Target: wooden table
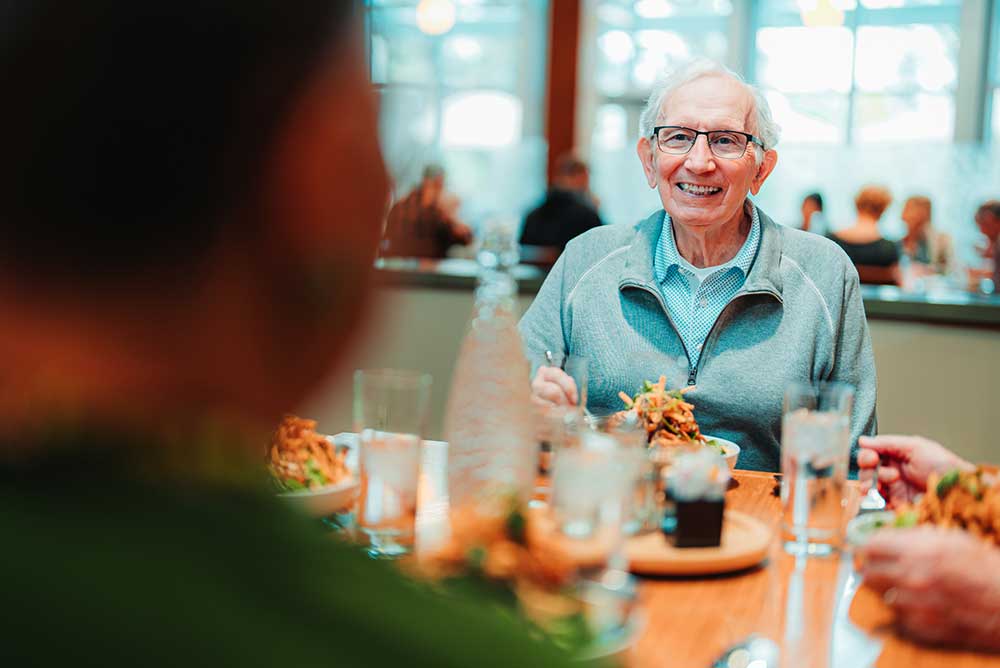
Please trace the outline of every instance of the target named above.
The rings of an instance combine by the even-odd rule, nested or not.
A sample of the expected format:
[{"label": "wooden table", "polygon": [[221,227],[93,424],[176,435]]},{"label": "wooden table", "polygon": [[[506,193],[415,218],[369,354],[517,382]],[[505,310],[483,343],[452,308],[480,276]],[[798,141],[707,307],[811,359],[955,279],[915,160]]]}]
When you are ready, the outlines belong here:
[{"label": "wooden table", "polygon": [[[758,568],[732,575],[702,578],[641,579],[640,602],[646,614],[646,628],[630,656],[629,664],[637,667],[658,666],[707,667],[727,647],[756,632],[781,642],[789,668],[823,665],[822,654],[832,646],[830,668],[874,666],[888,668],[1000,666],[1000,657],[927,648],[899,639],[891,628],[891,618],[878,597],[863,588],[855,594],[858,584],[849,555],[844,557],[796,559],[783,552],[780,540],[775,540],[768,561]],[[773,493],[776,483],[774,475],[740,470],[734,475],[737,485],[727,493],[727,507],[748,513],[772,526],[778,536],[781,511],[779,498]]]},{"label": "wooden table", "polygon": [[[965,668],[985,666],[1000,668],[1000,656],[944,650],[920,646],[899,638],[891,627],[891,616],[879,597],[859,586],[850,555],[797,560],[785,553],[778,538],[773,542],[768,558],[760,567],[734,574],[706,577],[640,579],[639,604],[645,615],[645,628],[625,659],[630,668],[707,668],[724,650],[755,632],[781,643],[785,668],[809,668],[816,665],[831,668],[928,668],[932,667]],[[418,546],[422,538],[432,541],[446,519],[447,443],[427,441],[425,445],[417,526]],[[771,526],[776,537],[780,535],[781,505],[775,490],[777,479],[773,474],[748,471],[735,471],[735,484],[727,493],[727,508],[746,512]],[[828,651],[833,660],[826,664],[824,657]]]}]

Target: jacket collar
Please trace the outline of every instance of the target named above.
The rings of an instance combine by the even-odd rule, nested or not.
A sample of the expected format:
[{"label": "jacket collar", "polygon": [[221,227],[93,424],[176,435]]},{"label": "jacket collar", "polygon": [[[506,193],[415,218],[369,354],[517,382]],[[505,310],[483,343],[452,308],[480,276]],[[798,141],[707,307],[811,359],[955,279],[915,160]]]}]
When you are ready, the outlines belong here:
[{"label": "jacket collar", "polygon": [[[782,251],[781,231],[773,220],[757,207],[761,234],[757,253],[744,284],[736,296],[748,293],[764,292],[771,294],[781,302],[782,286],[780,271],[780,262]],[[653,261],[655,249],[658,243],[666,213],[661,209],[636,225],[633,240],[626,254],[626,262],[619,276],[619,290],[628,286],[644,288],[651,291],[658,292],[654,276]],[[747,200],[747,206],[756,206]]]}]

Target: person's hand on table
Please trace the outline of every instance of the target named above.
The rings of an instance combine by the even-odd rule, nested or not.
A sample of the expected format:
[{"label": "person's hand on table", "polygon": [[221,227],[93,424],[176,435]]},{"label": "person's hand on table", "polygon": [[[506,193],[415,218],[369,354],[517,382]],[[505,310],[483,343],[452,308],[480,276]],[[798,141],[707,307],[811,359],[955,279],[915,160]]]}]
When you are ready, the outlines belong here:
[{"label": "person's hand on table", "polygon": [[912,529],[896,529],[880,531],[858,552],[862,560],[861,574],[866,585],[882,595],[885,602],[895,612],[897,625],[902,633],[919,641],[989,650],[1000,650],[1000,549],[957,529],[943,529],[925,526]]},{"label": "person's hand on table", "polygon": [[874,437],[862,436],[859,440],[860,448],[857,457],[860,478],[873,475],[877,478],[879,490],[890,507],[897,507],[901,504],[913,502],[916,495],[925,491],[928,477],[932,473],[943,474],[953,469],[972,470],[976,468],[937,442],[918,436],[882,435]]},{"label": "person's hand on table", "polygon": [[539,366],[532,383],[532,393],[537,402],[547,405],[564,405],[575,406],[580,402],[576,384],[572,377],[560,368],[551,366]]}]

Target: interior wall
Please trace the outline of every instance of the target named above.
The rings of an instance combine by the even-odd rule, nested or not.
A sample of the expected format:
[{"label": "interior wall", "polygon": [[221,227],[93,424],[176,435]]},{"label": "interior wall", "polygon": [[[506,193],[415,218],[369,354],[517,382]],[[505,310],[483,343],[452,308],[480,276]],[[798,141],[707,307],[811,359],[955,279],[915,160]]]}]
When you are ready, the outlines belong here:
[{"label": "interior wall", "polygon": [[[878,413],[880,433],[913,433],[935,438],[972,461],[1000,463],[1000,443],[995,429],[1000,406],[1000,332],[979,328],[874,319],[870,323],[878,375]],[[397,287],[380,289],[378,315],[369,323],[365,347],[355,353],[351,367],[393,367],[425,370],[433,375],[434,382],[428,438],[441,439],[445,403],[457,352],[472,310],[473,298],[471,291]],[[349,371],[334,376],[301,410],[301,414],[319,419],[320,429],[330,433],[351,429],[351,384]],[[523,295],[518,302],[522,312],[531,302],[532,295]]]}]

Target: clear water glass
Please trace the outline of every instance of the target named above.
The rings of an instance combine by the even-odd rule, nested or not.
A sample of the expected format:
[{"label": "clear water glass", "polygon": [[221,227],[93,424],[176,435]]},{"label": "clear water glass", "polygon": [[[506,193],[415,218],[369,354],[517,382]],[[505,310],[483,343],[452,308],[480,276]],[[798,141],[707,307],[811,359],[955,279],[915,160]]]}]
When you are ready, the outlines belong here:
[{"label": "clear water glass", "polygon": [[566,536],[577,539],[589,539],[599,532],[602,539],[614,543],[620,537],[624,523],[626,503],[634,473],[634,468],[621,444],[609,435],[583,429],[577,442],[558,448],[553,452],[552,475],[552,509],[559,529]]},{"label": "clear water glass", "polygon": [[854,394],[852,386],[839,383],[796,384],[786,388],[782,429],[782,469],[781,498],[783,510],[783,538],[786,551],[798,555],[828,555],[840,548],[843,542],[849,503],[846,481],[850,455],[850,418]]},{"label": "clear water glass", "polygon": [[617,442],[620,455],[620,465],[624,465],[630,491],[626,495],[622,530],[625,535],[633,535],[643,530],[657,527],[656,471],[648,453],[647,434],[643,425],[634,414],[620,413],[588,414],[584,421],[591,430],[608,435]]},{"label": "clear water glass", "polygon": [[358,527],[369,539],[369,555],[378,558],[395,558],[413,551],[422,441],[428,416],[432,381],[430,374],[392,369],[356,370],[354,377],[354,428],[359,433],[361,486],[357,520]]}]

